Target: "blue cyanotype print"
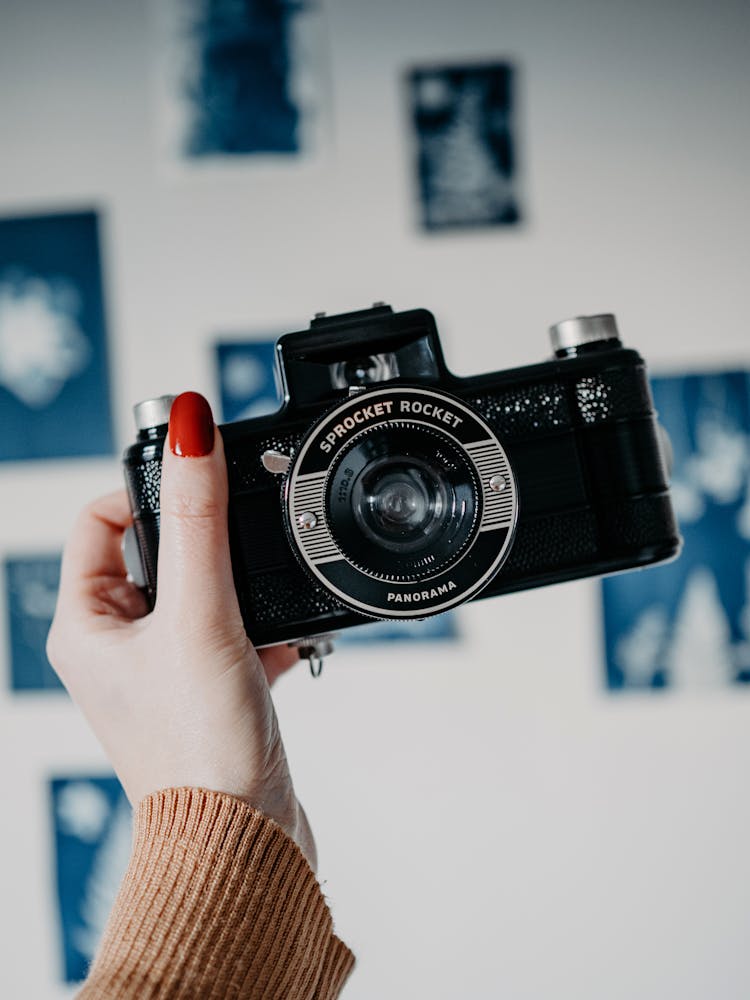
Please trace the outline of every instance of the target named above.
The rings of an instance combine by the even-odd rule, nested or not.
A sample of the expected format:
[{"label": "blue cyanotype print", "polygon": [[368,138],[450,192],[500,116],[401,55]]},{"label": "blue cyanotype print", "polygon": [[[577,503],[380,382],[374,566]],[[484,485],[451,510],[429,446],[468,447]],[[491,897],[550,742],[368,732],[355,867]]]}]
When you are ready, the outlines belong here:
[{"label": "blue cyanotype print", "polygon": [[459,638],[456,617],[453,612],[447,612],[423,620],[403,621],[377,621],[343,631],[337,640],[337,644],[348,645],[401,642],[428,642],[454,640]]},{"label": "blue cyanotype print", "polygon": [[517,179],[514,113],[514,68],[505,62],[487,65],[452,66],[414,69],[409,75],[410,114],[416,140],[416,157],[422,225],[429,230],[457,227],[506,226],[519,223],[520,214]]},{"label": "blue cyanotype print", "polygon": [[616,576],[603,581],[604,624],[608,686],[612,689],[669,687],[705,689],[750,680],[750,376],[740,371],[652,379],[656,408],[672,442],[674,454],[673,496],[685,547],[678,560],[665,566]]},{"label": "blue cyanotype print", "polygon": [[222,419],[228,422],[259,416],[274,412],[279,409],[281,399],[275,376],[275,341],[271,340],[222,342],[216,345],[216,359],[218,367]]},{"label": "blue cyanotype print", "polygon": [[0,427],[0,460],[112,454],[113,449],[105,320],[97,216],[92,212],[0,219]]},{"label": "blue cyanotype print", "polygon": [[179,85],[185,128],[182,153],[187,157],[244,156],[256,154],[296,154],[304,145],[304,117],[309,111],[310,86],[306,84],[309,67],[301,64],[309,53],[309,46],[300,43],[300,34],[307,22],[303,15],[315,9],[315,3],[300,0],[189,0],[181,9],[184,48],[191,55],[183,59],[184,73]]},{"label": "blue cyanotype print", "polygon": [[49,663],[45,651],[46,641],[56,605],[60,573],[60,556],[31,556],[8,558],[4,560],[4,569],[10,660],[10,686],[13,691],[63,690],[62,685]]},{"label": "blue cyanotype print", "polygon": [[63,978],[67,982],[77,982],[85,978],[129,860],[131,848],[132,822],[131,808],[117,778],[108,776],[67,776],[50,780],[50,804],[54,847],[55,877]]}]

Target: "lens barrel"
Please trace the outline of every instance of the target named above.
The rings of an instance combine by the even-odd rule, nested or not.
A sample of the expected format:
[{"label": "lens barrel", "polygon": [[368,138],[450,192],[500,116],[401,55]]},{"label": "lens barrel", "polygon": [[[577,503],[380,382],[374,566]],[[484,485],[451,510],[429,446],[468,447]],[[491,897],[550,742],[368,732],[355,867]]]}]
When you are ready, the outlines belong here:
[{"label": "lens barrel", "polygon": [[330,470],[325,497],[325,511],[331,534],[346,560],[371,576],[394,581],[417,582],[457,559],[472,536],[480,503],[478,480],[469,457],[447,435],[432,428],[410,423],[390,422],[361,430],[339,453]]},{"label": "lens barrel", "polygon": [[352,491],[351,505],[355,520],[364,533],[372,542],[398,554],[416,552],[428,546],[443,523],[447,512],[455,505],[455,495],[447,486],[439,471],[423,460],[398,454],[392,458],[378,460],[372,464],[357,481]]}]

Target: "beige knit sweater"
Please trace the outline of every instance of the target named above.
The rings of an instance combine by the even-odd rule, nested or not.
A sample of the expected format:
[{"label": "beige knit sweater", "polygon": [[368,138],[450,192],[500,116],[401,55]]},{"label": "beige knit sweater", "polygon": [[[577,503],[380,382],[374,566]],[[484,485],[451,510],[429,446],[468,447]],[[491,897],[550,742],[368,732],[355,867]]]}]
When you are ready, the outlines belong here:
[{"label": "beige knit sweater", "polygon": [[201,789],[181,788],[156,793],[141,801],[135,820],[133,854],[96,958],[77,1000],[264,1000],[332,1000],[338,996],[355,962],[351,951],[333,934],[332,919],[315,876],[296,844],[274,822],[234,797]]}]

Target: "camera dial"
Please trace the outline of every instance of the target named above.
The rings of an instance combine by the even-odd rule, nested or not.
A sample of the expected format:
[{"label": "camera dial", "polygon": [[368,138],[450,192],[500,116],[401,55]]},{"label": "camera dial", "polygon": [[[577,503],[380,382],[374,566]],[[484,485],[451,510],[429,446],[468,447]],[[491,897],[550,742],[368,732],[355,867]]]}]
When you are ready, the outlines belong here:
[{"label": "camera dial", "polygon": [[425,618],[468,600],[490,581],[508,554],[516,524],[518,503],[514,476],[504,449],[480,415],[455,398],[435,390],[401,386],[364,391],[339,404],[312,427],[293,459],[285,484],[285,511],[288,534],[303,566],[345,606],[374,618]]},{"label": "camera dial", "polygon": [[561,321],[549,328],[549,334],[554,353],[558,357],[572,357],[579,351],[595,348],[619,346],[620,342],[615,316],[611,314],[598,314],[586,316],[579,316]]}]

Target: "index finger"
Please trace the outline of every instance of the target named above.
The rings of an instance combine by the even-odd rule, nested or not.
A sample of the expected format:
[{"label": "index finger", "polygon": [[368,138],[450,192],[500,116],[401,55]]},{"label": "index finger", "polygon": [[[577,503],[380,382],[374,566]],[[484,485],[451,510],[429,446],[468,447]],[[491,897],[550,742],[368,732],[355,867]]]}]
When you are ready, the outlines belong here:
[{"label": "index finger", "polygon": [[104,577],[126,579],[126,569],[121,550],[122,535],[132,520],[127,494],[124,489],[98,499],[87,505],[79,515],[64,550],[61,571],[61,596],[73,589],[77,590],[93,579]]}]

